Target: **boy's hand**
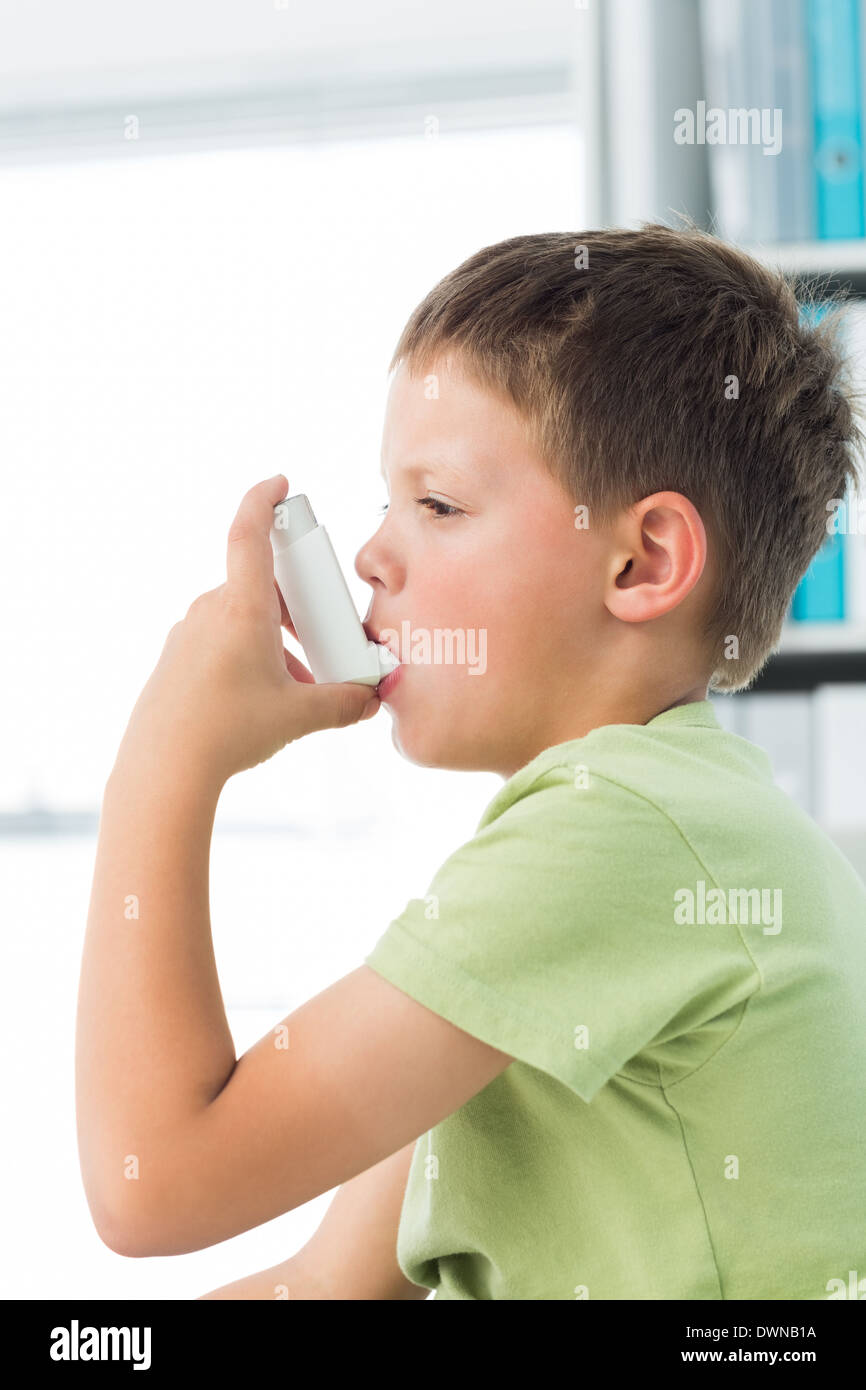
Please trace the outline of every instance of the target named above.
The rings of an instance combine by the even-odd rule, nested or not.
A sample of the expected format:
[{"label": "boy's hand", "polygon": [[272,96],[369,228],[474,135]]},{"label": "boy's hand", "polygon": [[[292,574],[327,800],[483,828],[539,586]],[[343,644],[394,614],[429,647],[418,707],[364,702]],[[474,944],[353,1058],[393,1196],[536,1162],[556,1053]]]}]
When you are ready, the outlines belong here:
[{"label": "boy's hand", "polygon": [[288,743],[313,731],[346,726],[375,713],[380,703],[373,687],[351,682],[316,684],[310,671],[283,646],[281,627],[296,635],[275,582],[269,533],[275,507],[288,493],[288,480],[280,474],[251,488],[244,497],[228,534],[227,582],[195,599],[184,618],[170,630],[158,663],[143,690],[131,716],[118,755],[170,758],[179,769],[188,766],[219,788],[233,774],[267,760]]}]

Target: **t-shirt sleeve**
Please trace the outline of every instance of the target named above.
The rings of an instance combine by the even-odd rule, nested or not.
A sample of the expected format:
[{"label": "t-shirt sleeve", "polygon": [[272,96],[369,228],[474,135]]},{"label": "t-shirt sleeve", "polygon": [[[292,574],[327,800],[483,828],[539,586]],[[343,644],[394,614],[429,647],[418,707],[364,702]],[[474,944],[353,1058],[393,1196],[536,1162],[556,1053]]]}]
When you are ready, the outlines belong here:
[{"label": "t-shirt sleeve", "polygon": [[450,855],[435,874],[423,898],[411,898],[364,959],[366,964],[419,1002],[482,1041],[561,1080],[586,1101],[645,1047],[699,1026],[748,997],[756,988],[756,971],[737,925],[690,925],[678,920],[677,894],[709,876],[675,824],[646,798],[606,778],[593,775],[590,786],[576,786],[571,768],[548,768],[499,814],[484,815],[474,836]]}]

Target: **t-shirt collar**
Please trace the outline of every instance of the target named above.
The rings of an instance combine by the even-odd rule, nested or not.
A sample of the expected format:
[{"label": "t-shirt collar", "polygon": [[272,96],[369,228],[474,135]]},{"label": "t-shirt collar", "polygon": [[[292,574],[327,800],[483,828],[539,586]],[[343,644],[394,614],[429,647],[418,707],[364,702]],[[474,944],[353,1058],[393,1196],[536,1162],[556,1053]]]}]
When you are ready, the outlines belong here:
[{"label": "t-shirt collar", "polygon": [[666,709],[647,721],[646,727],[670,724],[721,728],[712,701],[707,698],[700,701],[692,701]]}]

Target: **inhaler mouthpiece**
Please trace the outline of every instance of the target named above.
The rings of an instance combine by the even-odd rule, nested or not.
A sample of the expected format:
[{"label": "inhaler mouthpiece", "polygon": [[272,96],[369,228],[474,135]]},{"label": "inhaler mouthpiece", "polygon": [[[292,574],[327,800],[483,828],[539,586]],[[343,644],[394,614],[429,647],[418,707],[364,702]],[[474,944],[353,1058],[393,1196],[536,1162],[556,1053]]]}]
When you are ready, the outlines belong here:
[{"label": "inhaler mouthpiece", "polygon": [[270,533],[275,577],[316,683],[349,681],[375,686],[400,664],[388,648],[367,638],[326,529],[317,522],[306,494],[297,494],[276,505]]}]

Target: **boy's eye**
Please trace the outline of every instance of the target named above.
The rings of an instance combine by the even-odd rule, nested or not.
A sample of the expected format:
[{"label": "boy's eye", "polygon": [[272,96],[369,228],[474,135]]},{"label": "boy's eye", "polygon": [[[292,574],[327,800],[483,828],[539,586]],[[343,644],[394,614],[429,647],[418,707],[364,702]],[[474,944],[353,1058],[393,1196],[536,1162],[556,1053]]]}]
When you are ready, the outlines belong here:
[{"label": "boy's eye", "polygon": [[[433,516],[442,517],[464,514],[461,510],[436,498],[428,496],[423,498],[415,499],[417,503],[433,511]],[[383,514],[389,510],[389,503],[384,503],[377,509],[379,514]]]},{"label": "boy's eye", "polygon": [[443,517],[463,514],[459,509],[436,498],[428,496],[423,498],[415,499],[420,505],[427,507],[430,503],[430,508],[433,512],[434,516]]}]

